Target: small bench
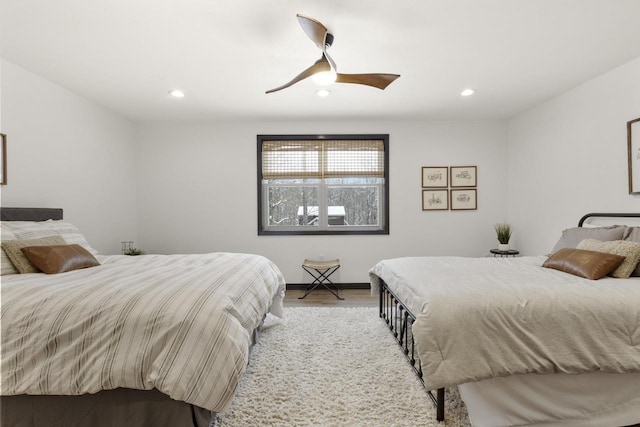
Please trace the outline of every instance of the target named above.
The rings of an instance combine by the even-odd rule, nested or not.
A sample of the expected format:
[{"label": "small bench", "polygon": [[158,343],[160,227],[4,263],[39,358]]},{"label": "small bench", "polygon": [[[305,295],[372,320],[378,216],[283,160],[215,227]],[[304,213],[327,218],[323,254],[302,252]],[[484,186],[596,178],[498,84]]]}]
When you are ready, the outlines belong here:
[{"label": "small bench", "polygon": [[310,274],[314,279],[310,285],[306,290],[304,295],[297,299],[303,299],[320,285],[324,286],[329,291],[340,300],[344,300],[345,299],[339,296],[339,288],[328,278],[340,268],[340,263],[339,259],[329,260],[313,260],[305,259],[301,267]]}]

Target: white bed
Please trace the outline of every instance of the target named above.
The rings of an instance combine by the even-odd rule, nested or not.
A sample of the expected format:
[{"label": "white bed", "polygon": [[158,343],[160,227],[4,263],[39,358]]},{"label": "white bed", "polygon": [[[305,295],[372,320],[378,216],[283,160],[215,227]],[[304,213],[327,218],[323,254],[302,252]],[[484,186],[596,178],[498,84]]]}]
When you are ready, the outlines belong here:
[{"label": "white bed", "polygon": [[640,278],[590,280],[541,266],[547,257],[537,257],[468,259],[453,257],[405,258],[382,261],[371,269],[372,292],[376,292],[381,284],[391,292],[392,313],[382,313],[392,325],[397,317],[410,313],[416,320],[407,327],[391,328],[402,335],[409,328],[415,340],[415,356],[426,387],[431,390],[458,385],[474,426],[555,425],[619,426],[640,423]]},{"label": "white bed", "polygon": [[[285,285],[283,277],[274,263],[259,255],[226,253],[188,255],[95,256],[101,265],[57,274],[32,273],[2,275],[2,371],[3,425],[40,425],[31,421],[37,414],[22,412],[24,397],[28,407],[43,401],[31,397],[88,396],[120,390],[152,390],[169,398],[212,413],[223,411],[229,406],[239,381],[247,365],[254,332],[268,312],[281,317]],[[99,411],[94,415],[71,425],[115,425],[113,420],[96,420],[105,414]],[[185,425],[192,425],[193,410],[187,409]],[[44,419],[41,425],[56,425],[57,419]]]}]

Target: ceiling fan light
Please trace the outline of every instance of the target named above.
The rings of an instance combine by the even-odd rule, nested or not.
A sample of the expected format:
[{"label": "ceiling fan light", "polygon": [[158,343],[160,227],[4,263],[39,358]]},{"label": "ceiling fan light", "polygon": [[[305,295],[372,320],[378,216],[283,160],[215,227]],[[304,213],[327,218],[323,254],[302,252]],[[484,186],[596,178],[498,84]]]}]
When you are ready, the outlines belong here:
[{"label": "ceiling fan light", "polygon": [[331,84],[335,82],[337,77],[337,73],[332,69],[333,70],[319,72],[313,75],[312,77],[315,83],[321,85],[327,85]]},{"label": "ceiling fan light", "polygon": [[325,97],[329,96],[331,92],[329,90],[325,89],[320,89],[316,91],[316,95],[320,97]]}]

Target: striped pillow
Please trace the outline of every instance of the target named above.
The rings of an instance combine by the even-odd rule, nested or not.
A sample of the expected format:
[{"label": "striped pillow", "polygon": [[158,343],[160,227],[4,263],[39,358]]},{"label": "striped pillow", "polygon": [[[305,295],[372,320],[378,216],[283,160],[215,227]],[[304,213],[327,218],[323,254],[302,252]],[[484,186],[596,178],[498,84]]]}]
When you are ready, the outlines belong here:
[{"label": "striped pillow", "polygon": [[37,246],[60,245],[64,245],[65,243],[64,239],[58,235],[54,235],[35,239],[15,240],[11,240],[2,242],[2,248],[20,274],[30,273],[37,273],[41,270],[34,265],[33,265],[26,256],[22,253],[21,249],[25,247]]},{"label": "striped pillow", "polygon": [[[18,274],[19,273],[12,263],[4,249],[0,250],[0,275]],[[2,227],[0,231],[0,241],[3,242],[12,240],[16,240],[16,239],[12,232],[4,227]]]},{"label": "striped pillow", "polygon": [[39,238],[57,235],[61,236],[67,244],[78,244],[94,255],[98,253],[95,249],[93,249],[77,227],[65,220],[48,220],[40,222],[18,221],[3,222],[1,227],[7,229],[12,232],[16,239],[21,240]]}]

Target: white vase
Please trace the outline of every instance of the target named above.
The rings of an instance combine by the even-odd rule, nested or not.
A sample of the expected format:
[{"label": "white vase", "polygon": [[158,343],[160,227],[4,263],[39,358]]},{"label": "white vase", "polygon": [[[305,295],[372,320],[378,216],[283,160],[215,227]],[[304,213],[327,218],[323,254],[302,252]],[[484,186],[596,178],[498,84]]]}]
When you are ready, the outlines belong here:
[{"label": "white vase", "polygon": [[498,243],[498,250],[503,251],[509,251],[509,244],[504,244],[500,243],[499,245]]}]

